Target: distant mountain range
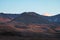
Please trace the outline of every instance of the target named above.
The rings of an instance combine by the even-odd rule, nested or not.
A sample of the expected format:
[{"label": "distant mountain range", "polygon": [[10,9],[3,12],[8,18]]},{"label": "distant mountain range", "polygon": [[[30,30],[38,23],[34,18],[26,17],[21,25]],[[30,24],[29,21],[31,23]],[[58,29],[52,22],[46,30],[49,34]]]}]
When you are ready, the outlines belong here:
[{"label": "distant mountain range", "polygon": [[13,20],[18,22],[22,22],[27,23],[27,22],[30,23],[50,23],[48,22],[52,23],[55,22],[56,23],[60,23],[60,14],[53,16],[46,16],[40,15],[34,12],[23,12],[25,13],[15,14],[8,14],[0,13],[0,18],[5,18],[12,19],[11,22]]},{"label": "distant mountain range", "polygon": [[15,33],[16,31],[16,35],[17,34],[25,36],[29,36],[27,35],[32,36],[36,36],[34,35],[35,33],[37,37],[37,33],[39,35],[43,35],[47,36],[48,35],[52,37],[57,35],[53,34],[58,32],[59,34],[60,32],[60,14],[53,16],[46,16],[40,15],[34,12],[22,12],[24,13],[16,14],[10,14],[0,13],[0,33],[5,31],[6,32],[14,32]]}]

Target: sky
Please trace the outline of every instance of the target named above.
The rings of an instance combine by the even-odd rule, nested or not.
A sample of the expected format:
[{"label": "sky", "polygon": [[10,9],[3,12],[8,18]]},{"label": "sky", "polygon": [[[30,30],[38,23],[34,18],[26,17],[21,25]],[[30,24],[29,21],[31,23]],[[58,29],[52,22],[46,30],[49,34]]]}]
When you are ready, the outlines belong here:
[{"label": "sky", "polygon": [[0,0],[0,12],[9,13],[15,13],[16,15],[16,13],[29,12],[35,12],[42,15],[46,14],[53,15],[60,14],[60,0]]}]

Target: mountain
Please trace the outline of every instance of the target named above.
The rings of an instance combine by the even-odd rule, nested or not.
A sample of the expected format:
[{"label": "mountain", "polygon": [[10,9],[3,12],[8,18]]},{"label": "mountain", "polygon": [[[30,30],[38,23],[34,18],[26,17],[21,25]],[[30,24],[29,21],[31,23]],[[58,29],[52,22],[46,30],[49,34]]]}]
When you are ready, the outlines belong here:
[{"label": "mountain", "polygon": [[10,14],[0,13],[0,23],[5,23],[10,21],[19,15],[20,14]]},{"label": "mountain", "polygon": [[51,17],[51,18],[53,22],[60,23],[60,14],[56,15]]},{"label": "mountain", "polygon": [[48,20],[50,24],[51,24],[51,23],[55,25],[59,25],[60,23],[60,14],[52,16],[44,16],[44,18]]},{"label": "mountain", "polygon": [[10,14],[0,13],[0,17],[5,18],[13,19],[19,15],[20,14]]},{"label": "mountain", "polygon": [[[1,13],[0,16],[0,33],[3,32],[3,33],[6,32],[11,32],[20,36],[29,36],[33,37],[31,36],[36,37],[55,37],[58,36],[54,33],[60,33],[60,25],[56,25],[59,24],[60,20],[59,17],[60,19],[60,15],[50,16],[46,16],[40,15],[34,12],[24,12],[20,14],[7,14]],[[58,18],[57,20],[55,19]],[[55,22],[55,20],[56,20],[56,21]],[[58,20],[59,20],[59,21],[58,22]]]},{"label": "mountain", "polygon": [[[34,12],[25,12],[20,14],[5,14],[5,13],[0,13],[0,20],[4,20],[5,19],[13,21],[12,20],[15,20],[16,22],[22,22],[22,21],[26,23],[27,20],[27,18],[29,21],[35,21],[37,23],[38,22],[38,23],[41,23],[42,22],[43,23],[44,22],[44,23],[57,23],[60,24],[60,14],[54,16],[43,16],[43,15],[40,15]],[[31,23],[34,23],[34,22],[31,22]],[[22,20],[25,20],[25,21]],[[28,17],[30,17],[28,18]],[[30,18],[32,18],[30,19]],[[43,20],[41,21],[41,20]],[[21,20],[20,20],[21,19]],[[44,22],[45,21],[45,22]]]},{"label": "mountain", "polygon": [[44,23],[42,24],[47,24],[48,22],[48,20],[44,19],[43,16],[38,14],[34,12],[25,12],[19,15],[19,16],[14,19],[13,20],[13,21],[20,22],[28,24],[31,23],[41,24]]}]

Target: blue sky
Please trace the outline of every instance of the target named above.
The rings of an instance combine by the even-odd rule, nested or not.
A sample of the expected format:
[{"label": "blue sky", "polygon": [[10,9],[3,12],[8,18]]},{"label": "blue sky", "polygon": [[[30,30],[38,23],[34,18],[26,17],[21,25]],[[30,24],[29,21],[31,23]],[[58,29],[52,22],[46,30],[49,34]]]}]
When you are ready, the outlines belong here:
[{"label": "blue sky", "polygon": [[11,13],[16,13],[29,12],[35,12],[41,14],[43,14],[47,12],[53,15],[58,14],[60,14],[60,0],[0,0],[0,12]]}]

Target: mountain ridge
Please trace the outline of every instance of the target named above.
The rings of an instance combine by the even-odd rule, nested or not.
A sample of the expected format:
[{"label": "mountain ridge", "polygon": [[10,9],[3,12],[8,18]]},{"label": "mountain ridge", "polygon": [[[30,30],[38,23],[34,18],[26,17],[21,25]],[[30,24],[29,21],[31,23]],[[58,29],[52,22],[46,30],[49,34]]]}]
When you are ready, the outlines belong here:
[{"label": "mountain ridge", "polygon": [[[2,32],[3,34],[4,32],[11,32],[21,36],[22,35],[22,36],[31,36],[31,37],[34,37],[37,36],[37,37],[41,37],[41,36],[46,37],[49,36],[50,37],[51,36],[51,37],[56,37],[55,33],[60,33],[60,25],[57,25],[57,24],[60,24],[59,21],[57,21],[55,22],[56,17],[60,19],[60,17],[58,17],[56,16],[56,17],[54,16],[53,17],[43,16],[38,14],[34,12],[24,12],[20,14],[16,14],[15,16],[14,14],[1,14],[1,16],[0,16],[0,34]],[[4,18],[8,18],[6,19],[7,21],[4,20]],[[9,19],[8,21],[7,19]],[[43,36],[44,34],[45,36]],[[56,22],[58,22],[56,23]],[[14,15],[14,16],[13,16]],[[36,35],[35,34],[36,34]],[[35,35],[35,36],[34,35]]]},{"label": "mountain ridge", "polygon": [[18,17],[19,16],[24,15],[28,16],[26,15],[30,16],[34,17],[33,16],[37,17],[41,17],[45,19],[46,21],[46,19],[50,22],[60,22],[60,18],[59,20],[60,16],[60,14],[59,14],[52,16],[47,16],[41,15],[37,13],[33,12],[24,12],[20,14],[8,14],[0,13],[0,17],[4,18],[13,19],[11,21]]}]

